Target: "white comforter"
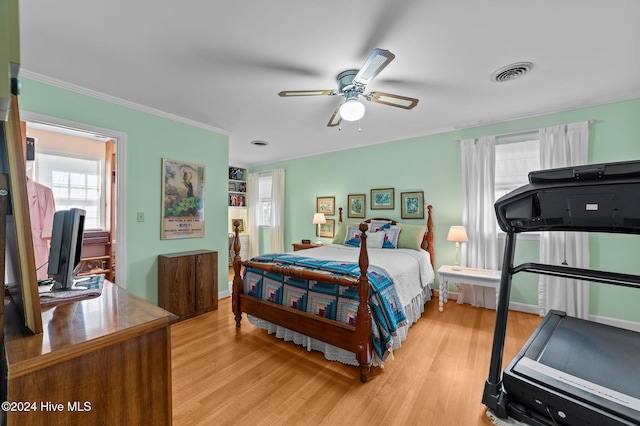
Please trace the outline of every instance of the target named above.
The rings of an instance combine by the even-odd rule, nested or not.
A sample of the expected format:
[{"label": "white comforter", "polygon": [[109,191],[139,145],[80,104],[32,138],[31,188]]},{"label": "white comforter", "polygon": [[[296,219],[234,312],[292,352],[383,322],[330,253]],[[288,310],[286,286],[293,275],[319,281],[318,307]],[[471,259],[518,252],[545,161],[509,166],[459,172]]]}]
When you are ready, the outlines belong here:
[{"label": "white comforter", "polygon": [[[402,306],[406,306],[414,297],[422,292],[434,279],[434,272],[430,260],[429,253],[424,250],[400,249],[375,249],[368,249],[369,263],[385,270],[392,280]],[[358,263],[360,248],[346,245],[331,244],[324,246],[295,252],[290,254],[325,260],[333,260]]]}]

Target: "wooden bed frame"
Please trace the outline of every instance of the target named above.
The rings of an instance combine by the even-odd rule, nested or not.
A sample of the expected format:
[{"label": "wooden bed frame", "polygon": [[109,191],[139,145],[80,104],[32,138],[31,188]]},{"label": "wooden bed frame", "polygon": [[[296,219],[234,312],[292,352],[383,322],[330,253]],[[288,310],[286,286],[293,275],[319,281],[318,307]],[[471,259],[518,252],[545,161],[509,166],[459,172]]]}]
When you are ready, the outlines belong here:
[{"label": "wooden bed frame", "polygon": [[[371,313],[368,303],[370,289],[367,274],[369,263],[366,247],[366,224],[372,220],[391,220],[383,218],[373,218],[360,223],[361,239],[359,258],[361,277],[335,277],[328,279],[327,275],[312,271],[295,269],[291,267],[247,261],[243,261],[240,257],[239,221],[234,221],[235,237],[233,247],[235,255],[233,261],[234,276],[233,281],[232,308],[237,327],[241,328],[241,321],[243,312],[346,350],[355,353],[360,369],[360,381],[364,383],[371,368],[373,357],[371,323]],[[356,326],[352,326],[263,300],[245,294],[241,272],[243,266],[307,280],[313,280],[345,286],[358,286],[359,304],[356,316]],[[428,205],[427,231],[423,237],[422,248],[429,252],[432,266],[434,261],[432,206]],[[342,209],[340,208],[339,224],[342,221]]]}]

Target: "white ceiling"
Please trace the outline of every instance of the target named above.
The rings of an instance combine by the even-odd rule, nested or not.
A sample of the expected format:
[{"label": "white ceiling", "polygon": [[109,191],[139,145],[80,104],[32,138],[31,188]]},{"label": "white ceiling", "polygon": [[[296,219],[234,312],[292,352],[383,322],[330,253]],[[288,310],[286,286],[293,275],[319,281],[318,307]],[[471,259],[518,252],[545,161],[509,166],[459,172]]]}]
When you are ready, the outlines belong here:
[{"label": "white ceiling", "polygon": [[[20,1],[22,69],[29,73],[55,79],[196,122],[229,134],[230,163],[248,166],[445,131],[533,115],[640,97],[640,0],[354,0],[349,2],[333,0],[239,0],[195,1],[67,0],[63,1]],[[367,88],[421,99],[417,107],[410,111],[365,101],[366,113],[360,124],[343,122],[342,130],[325,126],[340,100],[337,96],[282,98],[276,95],[282,90],[337,89],[335,77],[342,70],[360,67],[375,47],[391,50],[396,57]],[[532,73],[507,83],[492,83],[488,76],[497,69],[522,60],[535,63]],[[256,139],[269,141],[269,146],[261,148],[249,144]]]}]

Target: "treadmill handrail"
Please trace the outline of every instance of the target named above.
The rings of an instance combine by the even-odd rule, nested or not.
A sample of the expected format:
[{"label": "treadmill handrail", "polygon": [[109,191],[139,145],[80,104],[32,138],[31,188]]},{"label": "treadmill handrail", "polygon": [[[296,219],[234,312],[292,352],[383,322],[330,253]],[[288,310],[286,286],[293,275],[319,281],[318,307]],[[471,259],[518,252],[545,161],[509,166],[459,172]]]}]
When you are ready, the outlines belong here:
[{"label": "treadmill handrail", "polygon": [[640,276],[606,271],[602,271],[564,266],[535,263],[524,263],[511,269],[511,273],[526,272],[582,280],[591,281],[620,286],[636,288],[640,288]]}]

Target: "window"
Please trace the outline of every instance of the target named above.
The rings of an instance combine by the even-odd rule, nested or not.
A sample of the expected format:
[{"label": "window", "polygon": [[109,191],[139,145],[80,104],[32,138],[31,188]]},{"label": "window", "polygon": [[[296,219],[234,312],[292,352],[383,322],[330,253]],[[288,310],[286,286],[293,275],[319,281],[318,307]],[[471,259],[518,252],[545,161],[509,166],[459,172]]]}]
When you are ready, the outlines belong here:
[{"label": "window", "polygon": [[104,229],[104,204],[105,206],[102,174],[103,166],[103,159],[98,157],[80,156],[67,153],[46,152],[38,151],[35,157],[35,180],[52,189],[55,198],[56,210],[64,210],[72,208],[80,208],[86,210],[85,229]]},{"label": "window", "polygon": [[[540,146],[537,132],[523,135],[503,137],[497,140],[495,151],[495,194],[496,200],[502,196],[520,187],[529,183],[528,178],[528,172],[540,169]],[[524,233],[522,239],[531,239],[535,240],[539,238],[539,234],[536,232]],[[498,227],[498,235],[505,235]]]},{"label": "window", "polygon": [[259,213],[259,226],[270,226],[271,220],[271,207],[272,177],[270,173],[269,175],[259,176],[259,207],[258,205]]},{"label": "window", "polygon": [[496,200],[515,189],[529,183],[528,178],[528,172],[540,169],[540,154],[539,141],[537,133],[530,133],[525,135],[511,136],[498,139],[495,150],[495,194]]}]

